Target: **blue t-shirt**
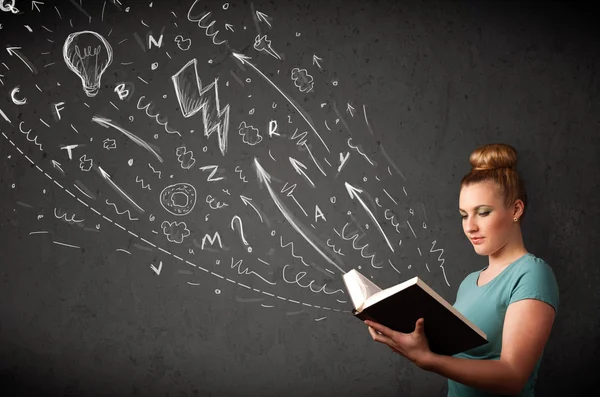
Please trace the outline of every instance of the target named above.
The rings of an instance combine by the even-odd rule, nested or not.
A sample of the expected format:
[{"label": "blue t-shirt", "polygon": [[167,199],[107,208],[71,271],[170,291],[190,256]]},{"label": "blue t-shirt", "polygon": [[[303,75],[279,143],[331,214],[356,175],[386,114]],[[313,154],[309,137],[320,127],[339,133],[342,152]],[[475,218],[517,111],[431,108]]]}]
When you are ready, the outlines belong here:
[{"label": "blue t-shirt", "polygon": [[[469,274],[460,285],[457,294],[456,302],[453,306],[486,334],[489,343],[479,347],[454,355],[454,357],[483,360],[490,359],[499,360],[502,348],[502,335],[505,316],[508,307],[511,303],[521,300],[530,298],[543,301],[553,306],[556,312],[558,311],[559,297],[558,285],[553,272],[549,265],[543,260],[528,252],[509,265],[493,279],[484,285],[478,286],[477,281],[481,272],[487,268]],[[448,397],[493,397],[497,395],[469,387],[449,379],[448,384]],[[533,397],[536,378],[541,361],[541,356],[519,397]]]}]

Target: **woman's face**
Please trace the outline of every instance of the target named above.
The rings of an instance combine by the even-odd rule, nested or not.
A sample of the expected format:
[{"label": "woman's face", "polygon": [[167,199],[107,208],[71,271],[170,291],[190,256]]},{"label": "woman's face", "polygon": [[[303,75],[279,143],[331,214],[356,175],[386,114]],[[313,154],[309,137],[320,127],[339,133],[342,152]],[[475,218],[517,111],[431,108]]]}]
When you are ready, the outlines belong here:
[{"label": "woman's face", "polygon": [[499,251],[509,242],[512,232],[514,215],[510,208],[505,208],[500,188],[495,182],[480,182],[463,187],[460,192],[459,205],[459,211],[462,217],[462,223],[464,232],[471,242],[477,254],[482,255],[491,255]]}]

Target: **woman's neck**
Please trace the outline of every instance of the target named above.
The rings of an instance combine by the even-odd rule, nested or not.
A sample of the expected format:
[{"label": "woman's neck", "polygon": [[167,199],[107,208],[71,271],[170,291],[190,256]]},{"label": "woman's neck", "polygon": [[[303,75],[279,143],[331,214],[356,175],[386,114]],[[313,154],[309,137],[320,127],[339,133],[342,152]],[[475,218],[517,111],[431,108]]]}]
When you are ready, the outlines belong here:
[{"label": "woman's neck", "polygon": [[489,262],[488,269],[493,272],[501,270],[524,255],[528,253],[524,245],[522,237],[519,229],[518,235],[517,233],[514,239],[510,241],[504,246],[494,253],[489,256]]}]

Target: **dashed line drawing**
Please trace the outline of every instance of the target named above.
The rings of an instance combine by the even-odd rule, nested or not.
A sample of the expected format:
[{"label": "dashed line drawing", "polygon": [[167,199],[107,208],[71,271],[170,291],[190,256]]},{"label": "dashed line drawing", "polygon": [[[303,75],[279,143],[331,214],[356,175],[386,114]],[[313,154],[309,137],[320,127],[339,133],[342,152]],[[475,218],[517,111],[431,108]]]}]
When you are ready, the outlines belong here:
[{"label": "dashed line drawing", "polygon": [[[266,291],[250,287],[242,283],[227,279],[231,282],[247,289],[272,298],[275,298],[305,306],[330,311],[342,313],[351,313],[351,311],[306,303],[297,301],[281,296],[272,294]],[[192,262],[179,257],[166,250],[160,250],[186,264],[213,276],[222,279],[226,278]],[[111,219],[103,215],[83,201],[72,194],[69,194],[82,204],[89,208],[111,224],[116,224]],[[120,228],[124,230],[132,236],[155,248],[156,246],[137,234],[118,225]],[[52,181],[54,181],[52,177],[46,173],[29,158],[26,158],[40,173]],[[19,149],[12,140],[3,132],[1,132],[5,139],[16,149]],[[133,246],[146,250],[151,250],[150,248],[134,243]],[[67,192],[70,192],[60,185],[60,187]],[[20,152],[24,157],[25,155],[21,150]],[[217,237],[215,236],[211,239],[215,240]],[[80,248],[76,246],[71,246],[75,248]]]},{"label": "dashed line drawing", "polygon": [[59,245],[72,248],[81,249],[81,247],[74,245],[64,243],[57,241],[53,241],[53,243]]},{"label": "dashed line drawing", "polygon": [[120,215],[124,214],[126,213],[130,221],[135,221],[140,219],[138,218],[133,218],[129,210],[125,210],[120,212],[119,211],[115,203],[109,202],[107,198],[106,200],[106,204],[114,207],[116,213]]}]

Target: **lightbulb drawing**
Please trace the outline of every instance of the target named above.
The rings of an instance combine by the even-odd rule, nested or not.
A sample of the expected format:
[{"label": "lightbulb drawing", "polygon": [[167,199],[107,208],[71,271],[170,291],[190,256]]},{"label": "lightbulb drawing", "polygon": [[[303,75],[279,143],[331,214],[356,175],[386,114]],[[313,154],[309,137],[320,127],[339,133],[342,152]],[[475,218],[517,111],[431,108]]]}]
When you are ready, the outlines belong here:
[{"label": "lightbulb drawing", "polygon": [[81,31],[69,35],[65,41],[63,48],[63,57],[68,68],[80,77],[85,92],[88,97],[93,97],[99,92],[101,76],[112,62],[113,56],[112,46],[99,34],[92,31]]}]

